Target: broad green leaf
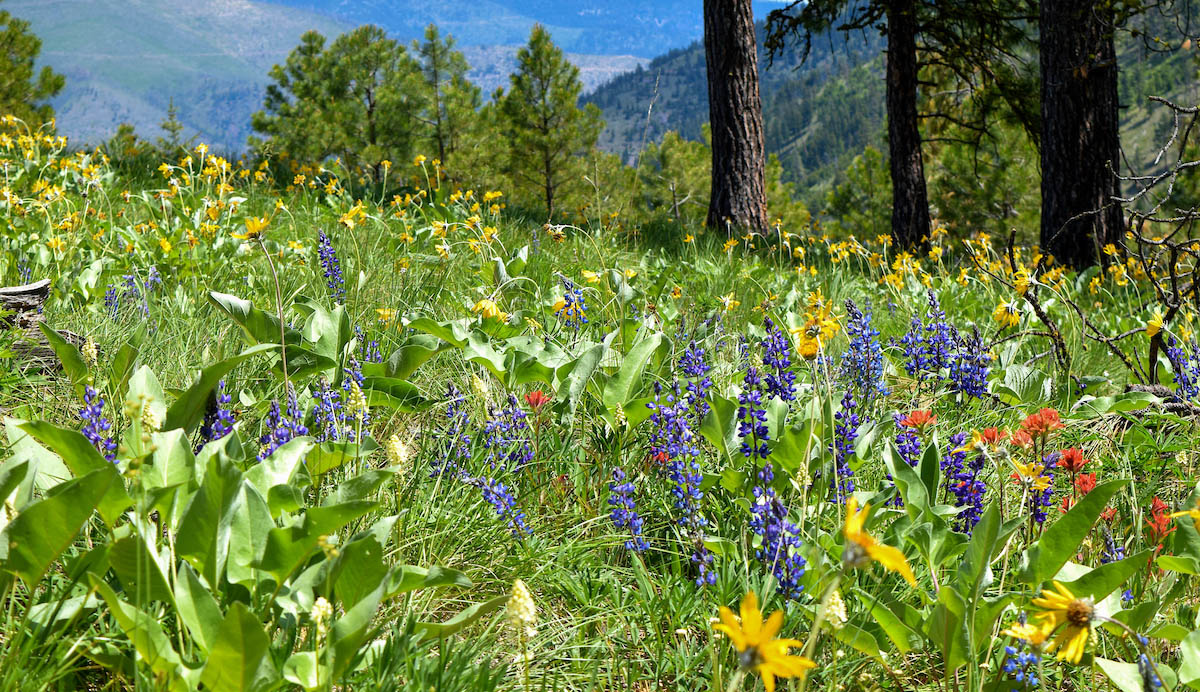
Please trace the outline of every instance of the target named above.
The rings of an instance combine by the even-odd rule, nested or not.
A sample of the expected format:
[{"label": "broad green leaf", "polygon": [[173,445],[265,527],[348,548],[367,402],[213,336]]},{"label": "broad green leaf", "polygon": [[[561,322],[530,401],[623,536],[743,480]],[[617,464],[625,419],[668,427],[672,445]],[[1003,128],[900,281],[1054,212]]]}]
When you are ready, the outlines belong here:
[{"label": "broad green leaf", "polygon": [[208,653],[201,677],[202,684],[215,692],[242,692],[264,689],[275,681],[277,676],[269,656],[270,641],[258,619],[243,603],[235,601],[230,607],[222,623],[215,642]]},{"label": "broad green leaf", "polygon": [[407,380],[418,367],[443,351],[451,347],[451,344],[444,342],[429,334],[413,334],[400,347],[393,352],[383,364],[379,372],[370,372],[370,366],[375,364],[363,364],[364,375],[372,376],[381,376],[403,380]]},{"label": "broad green leaf", "polygon": [[231,582],[251,588],[256,585],[256,575],[252,566],[260,559],[265,549],[268,534],[275,526],[269,506],[266,500],[253,485],[243,481],[239,489],[237,500],[231,508],[229,523],[229,537],[226,567],[226,577]]},{"label": "broad green leaf", "polygon": [[176,554],[190,562],[209,584],[219,584],[224,573],[228,552],[233,505],[238,496],[243,477],[241,472],[222,456],[217,455],[210,458],[203,480],[198,490],[192,497],[181,519],[176,540]]},{"label": "broad green leaf", "polygon": [[305,514],[303,521],[298,525],[273,529],[268,533],[265,550],[257,567],[272,575],[278,584],[283,584],[290,575],[301,566],[316,549],[321,538],[335,533],[348,522],[361,516],[372,510],[377,504],[367,501],[358,501],[338,505],[310,508]]},{"label": "broad green leaf", "polygon": [[700,433],[707,440],[724,456],[727,462],[734,462],[735,456],[740,459],[740,439],[738,435],[738,423],[736,419],[737,405],[736,401],[716,395],[711,397],[710,410],[708,414],[701,423]]},{"label": "broad green leaf", "polygon": [[283,669],[283,676],[285,680],[300,687],[309,692],[324,688],[327,677],[321,675],[322,665],[318,662],[316,652],[310,651],[301,651],[290,656],[285,663]]},{"label": "broad green leaf", "polygon": [[101,471],[110,477],[111,482],[105,495],[96,507],[102,518],[109,527],[114,526],[120,517],[133,503],[125,488],[124,481],[114,464],[106,460],[79,431],[56,427],[42,420],[20,424],[21,428],[61,457],[63,462],[77,478],[93,472]]},{"label": "broad green leaf", "polygon": [[166,394],[155,373],[149,366],[143,365],[136,370],[130,379],[125,401],[138,403],[143,406],[149,406],[156,420],[161,421],[165,420],[167,409]]},{"label": "broad green leaf", "polygon": [[433,402],[426,398],[415,385],[403,379],[384,377],[365,377],[362,388],[367,398],[368,405],[372,407],[385,407],[394,411],[409,413],[425,410],[432,406]]},{"label": "broad green leaf", "polygon": [[325,442],[310,448],[305,458],[305,467],[311,476],[318,476],[340,467],[347,462],[356,459],[363,458],[379,448],[378,444],[371,438],[365,435],[362,444],[342,441],[338,442]]},{"label": "broad green leaf", "polygon": [[388,578],[387,596],[390,597],[415,590],[448,586],[456,586],[467,589],[473,585],[470,579],[463,573],[457,570],[438,566],[433,566],[429,568],[407,565],[395,566]]},{"label": "broad green leaf", "polygon": [[8,525],[0,537],[7,549],[1,567],[21,578],[29,588],[34,588],[52,563],[60,559],[64,551],[73,544],[76,537],[114,481],[111,469],[100,469],[54,487],[55,493],[25,506]]},{"label": "broad green leaf", "polygon": [[383,468],[381,469],[369,469],[358,475],[342,481],[333,492],[322,501],[322,506],[328,506],[370,499],[381,486],[393,478],[397,472],[392,468]]},{"label": "broad green leaf", "polygon": [[651,357],[668,342],[661,333],[654,333],[635,344],[624,357],[618,371],[605,385],[602,399],[604,404],[610,408],[627,403],[642,388],[642,377]]},{"label": "broad green leaf", "polygon": [[50,327],[44,322],[39,322],[38,325],[50,346],[59,360],[75,388],[77,395],[82,397],[84,390],[84,385],[88,379],[89,371],[78,348],[64,338],[61,334]]},{"label": "broad green leaf", "polygon": [[1179,682],[1193,689],[1200,690],[1200,631],[1194,631],[1187,635],[1180,644],[1180,657]]},{"label": "broad green leaf", "polygon": [[220,609],[208,586],[204,584],[198,574],[186,561],[181,561],[179,565],[174,591],[176,611],[180,619],[202,651],[207,653],[217,641],[222,621]]},{"label": "broad green leaf", "polygon": [[1079,550],[1079,546],[1086,537],[1112,497],[1129,483],[1123,479],[1102,484],[1078,501],[1069,511],[1050,526],[1036,543],[1028,549],[1026,565],[1021,575],[1023,582],[1035,586],[1054,576]]},{"label": "broad green leaf", "polygon": [[1075,595],[1081,597],[1091,597],[1098,603],[1119,588],[1135,573],[1146,565],[1150,554],[1147,550],[1119,561],[1103,564],[1071,582],[1062,582]]},{"label": "broad green leaf", "polygon": [[143,605],[150,601],[158,601],[169,605],[173,604],[173,594],[168,582],[168,576],[163,564],[163,557],[156,554],[152,546],[148,546],[140,534],[133,532],[111,543],[108,555],[109,564],[120,580],[124,592]]}]

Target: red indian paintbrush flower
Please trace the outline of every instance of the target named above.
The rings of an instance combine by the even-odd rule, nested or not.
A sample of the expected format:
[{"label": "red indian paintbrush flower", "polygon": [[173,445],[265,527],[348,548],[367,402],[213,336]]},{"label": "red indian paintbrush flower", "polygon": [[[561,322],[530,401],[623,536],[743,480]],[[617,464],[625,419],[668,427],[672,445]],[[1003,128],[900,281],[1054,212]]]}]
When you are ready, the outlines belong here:
[{"label": "red indian paintbrush flower", "polygon": [[915,428],[919,434],[924,434],[926,426],[934,424],[938,417],[929,410],[915,410],[899,421],[899,425],[905,427]]},{"label": "red indian paintbrush flower", "polygon": [[1073,474],[1081,472],[1085,466],[1091,460],[1084,458],[1081,450],[1077,448],[1068,448],[1070,449],[1062,450],[1058,465]]},{"label": "red indian paintbrush flower", "polygon": [[543,406],[551,401],[551,397],[545,394],[540,390],[536,390],[524,396],[526,402],[535,412],[539,412]]},{"label": "red indian paintbrush flower", "polygon": [[1061,422],[1059,414],[1054,408],[1044,408],[1036,413],[1028,416],[1021,424],[1021,429],[1032,437],[1036,438],[1048,435],[1051,431],[1065,427]]}]

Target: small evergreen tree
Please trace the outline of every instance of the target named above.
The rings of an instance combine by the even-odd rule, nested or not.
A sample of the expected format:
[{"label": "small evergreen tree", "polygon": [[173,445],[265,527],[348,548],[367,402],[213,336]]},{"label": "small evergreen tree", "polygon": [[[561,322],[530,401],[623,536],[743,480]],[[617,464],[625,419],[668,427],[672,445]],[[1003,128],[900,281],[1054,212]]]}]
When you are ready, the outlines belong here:
[{"label": "small evergreen tree", "polygon": [[538,192],[544,202],[547,219],[553,218],[563,186],[580,179],[578,155],[594,147],[604,123],[599,110],[593,103],[580,110],[578,100],[582,88],[578,68],[566,61],[562,51],[554,44],[544,26],[534,25],[528,44],[517,52],[518,70],[510,77],[511,85],[507,94],[496,93],[507,145],[506,168],[516,187]]},{"label": "small evergreen tree", "polygon": [[45,101],[59,93],[65,84],[65,78],[47,66],[35,72],[35,63],[41,49],[41,40],[29,30],[29,22],[12,17],[8,11],[0,11],[0,113],[16,116],[34,126],[54,118],[53,108]]},{"label": "small evergreen tree", "polygon": [[181,136],[184,126],[178,118],[178,109],[174,102],[172,97],[169,101],[166,118],[160,123],[160,127],[167,136],[158,138],[157,143],[159,150],[165,153],[170,152],[177,152],[184,144]]},{"label": "small evergreen tree", "polygon": [[454,50],[455,42],[452,36],[442,37],[436,25],[431,24],[425,29],[424,42],[413,41],[412,49],[419,60],[426,90],[426,102],[418,118],[425,124],[427,135],[421,139],[429,141],[430,151],[435,153],[445,167],[452,170],[451,158],[460,147],[469,130],[473,125],[482,102],[479,88],[466,78],[470,66],[461,52]]},{"label": "small evergreen tree", "polygon": [[325,38],[316,32],[307,32],[283,65],[277,65],[269,72],[274,83],[268,86],[263,110],[252,116],[253,129],[270,137],[267,141],[251,139],[252,146],[259,151],[282,151],[302,161],[319,161],[330,156],[340,157],[351,171],[370,173],[377,179],[382,174],[381,160],[406,160],[411,154],[420,129],[418,117],[425,107],[419,67],[403,46],[392,40],[377,26],[364,26],[337,38],[325,49]]}]

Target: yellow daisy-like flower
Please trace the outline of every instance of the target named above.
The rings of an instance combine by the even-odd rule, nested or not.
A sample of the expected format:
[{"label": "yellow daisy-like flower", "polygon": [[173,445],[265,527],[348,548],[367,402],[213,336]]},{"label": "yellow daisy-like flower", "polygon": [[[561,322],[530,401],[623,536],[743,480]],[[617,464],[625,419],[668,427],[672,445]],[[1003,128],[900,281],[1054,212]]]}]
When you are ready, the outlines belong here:
[{"label": "yellow daisy-like flower", "polygon": [[1003,329],[1015,327],[1020,323],[1021,313],[1015,301],[1010,303],[1002,303],[997,306],[993,313],[993,319]]},{"label": "yellow daisy-like flower", "polygon": [[692,234],[686,234],[683,240],[684,243],[690,243],[694,242],[695,238]]},{"label": "yellow daisy-like flower", "polygon": [[600,279],[599,273],[594,271],[587,270],[583,270],[582,273],[583,278],[585,279],[587,283],[598,283]]},{"label": "yellow daisy-like flower", "polygon": [[271,221],[266,217],[249,217],[244,220],[245,229],[245,233],[232,233],[233,238],[245,240],[256,237],[266,229]]},{"label": "yellow daisy-like flower", "polygon": [[806,657],[787,654],[789,648],[803,646],[800,641],[793,639],[774,639],[783,625],[783,611],[775,611],[764,623],[755,592],[749,591],[740,604],[740,621],[727,606],[719,608],[721,622],[712,627],[727,636],[739,653],[739,662],[743,668],[754,670],[761,676],[767,692],[775,692],[775,678],[804,677],[809,669],[815,668],[815,663]]},{"label": "yellow daisy-like flower", "polygon": [[496,302],[490,299],[482,299],[473,306],[472,312],[481,314],[484,319],[493,318],[503,321],[507,320],[508,314],[502,311]]},{"label": "yellow daisy-like flower", "polygon": [[1095,616],[1095,607],[1092,598],[1078,598],[1059,582],[1054,581],[1055,591],[1043,590],[1041,597],[1033,599],[1032,604],[1042,609],[1034,618],[1039,621],[1043,635],[1048,641],[1046,651],[1051,654],[1058,649],[1057,659],[1070,661],[1077,664],[1081,658],[1091,633],[1091,624]]},{"label": "yellow daisy-like flower", "polygon": [[387,325],[393,322],[396,316],[396,310],[391,308],[377,308],[378,318],[381,324]]},{"label": "yellow daisy-like flower", "polygon": [[1044,465],[1039,462],[1022,463],[1014,461],[1014,465],[1017,471],[1018,479],[1025,484],[1029,484],[1034,491],[1040,492],[1046,489],[1050,483],[1050,478],[1044,474],[1045,469]]},{"label": "yellow daisy-like flower", "polygon": [[742,304],[733,298],[733,292],[719,298],[720,301],[724,307],[725,311],[731,311]]},{"label": "yellow daisy-like flower", "polygon": [[1004,630],[1000,634],[1022,640],[1035,647],[1039,647],[1045,642],[1047,634],[1039,627],[1026,623],[1016,623]]},{"label": "yellow daisy-like flower", "polygon": [[852,495],[847,502],[844,535],[846,540],[843,552],[843,562],[850,567],[859,568],[867,567],[873,562],[878,562],[888,570],[896,572],[905,578],[912,586],[916,586],[915,577],[903,553],[897,548],[879,543],[875,538],[866,533],[863,529],[870,507],[869,503],[863,506],[862,511],[858,510],[857,500]]},{"label": "yellow daisy-like flower", "polygon": [[1146,325],[1146,333],[1148,338],[1152,338],[1161,331],[1164,323],[1164,317],[1160,309],[1156,308],[1152,316]]}]

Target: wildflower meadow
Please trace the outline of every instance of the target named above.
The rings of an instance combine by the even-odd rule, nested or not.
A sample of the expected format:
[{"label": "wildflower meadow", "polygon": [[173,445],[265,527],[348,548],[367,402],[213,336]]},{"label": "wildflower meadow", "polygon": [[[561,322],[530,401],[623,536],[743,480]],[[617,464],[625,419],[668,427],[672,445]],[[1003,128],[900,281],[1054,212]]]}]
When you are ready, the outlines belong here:
[{"label": "wildflower meadow", "polygon": [[20,321],[9,315],[3,343],[0,546],[0,687],[6,689],[837,690],[1176,690],[1200,688],[1200,507],[1194,421],[1200,376],[1193,307],[1161,293],[1166,260],[1134,242],[1110,246],[1107,266],[1077,273],[1000,238],[935,229],[928,253],[893,252],[889,238],[828,237],[817,223],[732,238],[698,230],[653,246],[600,218],[574,225],[541,224],[507,210],[505,190],[459,188],[433,159],[386,163],[389,184],[359,185],[352,170],[224,159],[200,144],[137,175],[115,169],[106,156],[9,116],[0,135],[5,219],[0,275],[7,286],[50,281],[37,327],[59,364],[40,371],[19,358]]}]

